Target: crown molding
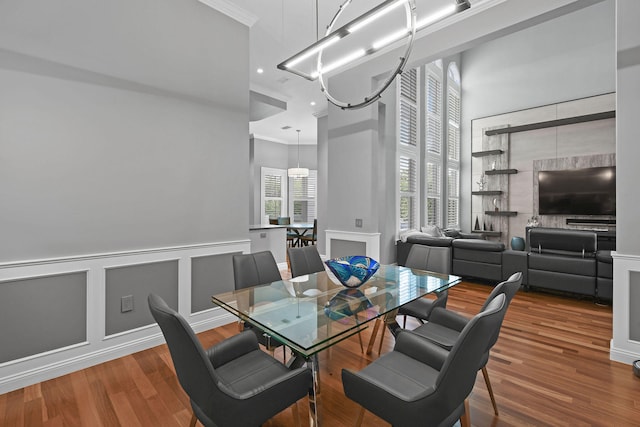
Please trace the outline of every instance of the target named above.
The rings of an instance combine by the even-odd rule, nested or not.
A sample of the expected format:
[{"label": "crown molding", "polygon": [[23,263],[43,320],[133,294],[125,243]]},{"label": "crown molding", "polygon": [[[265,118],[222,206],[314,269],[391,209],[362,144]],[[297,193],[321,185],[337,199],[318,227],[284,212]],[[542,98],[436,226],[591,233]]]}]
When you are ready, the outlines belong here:
[{"label": "crown molding", "polygon": [[228,16],[249,27],[251,27],[257,22],[259,18],[248,11],[238,6],[227,0],[197,0],[200,2]]}]

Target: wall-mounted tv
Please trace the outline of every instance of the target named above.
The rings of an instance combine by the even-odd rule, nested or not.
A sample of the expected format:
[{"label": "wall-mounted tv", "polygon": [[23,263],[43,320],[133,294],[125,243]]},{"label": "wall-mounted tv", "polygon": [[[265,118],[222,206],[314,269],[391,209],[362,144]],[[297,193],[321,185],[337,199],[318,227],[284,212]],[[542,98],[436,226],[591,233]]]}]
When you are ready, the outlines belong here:
[{"label": "wall-mounted tv", "polygon": [[539,195],[539,215],[616,215],[616,167],[611,167],[599,167],[565,170],[538,171]]}]

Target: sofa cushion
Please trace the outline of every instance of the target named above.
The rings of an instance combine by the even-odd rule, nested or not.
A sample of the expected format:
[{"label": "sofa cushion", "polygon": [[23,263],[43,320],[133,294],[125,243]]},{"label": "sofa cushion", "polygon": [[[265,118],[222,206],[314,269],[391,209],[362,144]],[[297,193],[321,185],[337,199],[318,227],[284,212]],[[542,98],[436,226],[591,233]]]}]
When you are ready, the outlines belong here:
[{"label": "sofa cushion", "polygon": [[611,255],[611,251],[609,250],[598,250],[596,254],[596,258],[598,262],[600,262],[608,264],[613,264],[613,259]]},{"label": "sofa cushion", "polygon": [[501,265],[502,261],[502,252],[499,252],[467,249],[454,247],[453,250],[453,259],[458,260],[463,260],[475,262],[480,263]]},{"label": "sofa cushion", "polygon": [[450,237],[435,237],[423,235],[412,235],[407,238],[406,242],[410,243],[421,244],[429,246],[444,247],[449,247],[454,239]]},{"label": "sofa cushion", "polygon": [[531,228],[528,233],[530,251],[533,252],[570,256],[589,257],[595,257],[597,245],[597,234],[593,232],[578,230]]},{"label": "sofa cushion", "polygon": [[466,249],[478,251],[497,252],[501,252],[505,250],[505,246],[503,243],[478,239],[455,239],[452,244],[454,248]]},{"label": "sofa cushion", "polygon": [[595,277],[596,273],[596,262],[594,258],[565,257],[549,254],[543,254],[529,253],[528,266],[529,270],[542,270],[548,272],[555,272],[571,274],[582,276],[591,276]]}]

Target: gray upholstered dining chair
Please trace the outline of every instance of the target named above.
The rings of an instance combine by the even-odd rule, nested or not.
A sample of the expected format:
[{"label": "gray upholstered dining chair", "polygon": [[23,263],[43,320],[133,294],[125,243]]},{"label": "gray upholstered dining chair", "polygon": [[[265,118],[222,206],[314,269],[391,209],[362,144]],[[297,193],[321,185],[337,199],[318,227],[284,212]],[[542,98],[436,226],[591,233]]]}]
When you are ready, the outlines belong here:
[{"label": "gray upholstered dining chair", "polygon": [[346,396],[362,406],[356,425],[360,425],[366,409],[397,427],[430,426],[437,427],[453,426],[461,417],[464,425],[468,425],[468,405],[467,398],[471,392],[477,375],[477,367],[492,337],[499,329],[506,310],[506,297],[502,293],[493,299],[484,310],[475,316],[463,329],[452,349],[448,351],[411,331],[403,330],[398,334],[393,351],[385,354],[358,372],[342,369],[343,386]]},{"label": "gray upholstered dining chair", "polygon": [[169,307],[161,297],[150,293],[148,300],[150,311],[161,329],[167,343],[179,382],[189,398],[193,412],[190,427],[195,426],[197,418],[205,427],[226,426],[255,426],[260,425],[291,405],[299,426],[299,416],[296,402],[307,394],[312,384],[312,374],[308,368],[290,369],[259,349],[255,334],[247,331],[227,339],[210,348],[205,350],[189,325],[181,315]]},{"label": "gray upholstered dining chair", "polygon": [[[435,343],[444,349],[449,350],[454,346],[462,331],[469,321],[469,319],[459,314],[449,310],[441,308],[437,308],[432,311],[429,322],[424,324],[413,330],[413,332]],[[491,302],[496,295],[504,293],[506,300],[507,309],[511,301],[521,286],[522,282],[522,273],[518,272],[512,275],[507,280],[496,285],[483,304],[481,311],[483,311]],[[477,369],[482,371],[485,382],[488,390],[495,414],[498,415],[498,411],[497,406],[486,366],[491,348],[495,345],[499,336],[500,328],[498,328],[488,343],[487,347],[484,351],[479,365]]]},{"label": "gray upholstered dining chair", "polygon": [[292,279],[293,278],[303,275],[324,271],[325,270],[324,265],[316,246],[302,246],[300,247],[291,247],[287,248],[287,252]]},{"label": "gray upholstered dining chair", "polygon": [[[430,271],[445,274],[449,274],[450,270],[450,247],[431,247],[424,245],[414,244],[409,252],[405,266],[409,268]],[[430,315],[433,309],[437,307],[445,307],[447,302],[448,294],[447,290],[437,293],[437,299],[431,299],[424,297],[413,301],[400,307],[398,311],[398,315],[403,315],[403,328],[406,328],[407,315],[417,319],[422,323],[429,320]]]},{"label": "gray upholstered dining chair", "polygon": [[[233,255],[232,259],[234,276],[235,288],[237,290],[282,280],[282,278],[273,254],[269,251],[263,251],[254,253]],[[241,324],[243,329],[252,329],[260,343],[272,352],[282,344],[269,336],[262,330],[250,324],[242,322]]]}]

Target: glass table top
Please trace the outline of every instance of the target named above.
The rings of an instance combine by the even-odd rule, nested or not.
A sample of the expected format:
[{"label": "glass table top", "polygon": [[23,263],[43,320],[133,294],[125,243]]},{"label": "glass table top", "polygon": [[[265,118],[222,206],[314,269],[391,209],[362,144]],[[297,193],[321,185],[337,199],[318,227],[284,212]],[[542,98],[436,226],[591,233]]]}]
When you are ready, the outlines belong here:
[{"label": "glass table top", "polygon": [[303,356],[308,357],[366,328],[368,322],[426,294],[445,290],[461,282],[458,276],[446,275],[392,265],[381,265],[378,271],[364,284],[356,289],[343,287],[332,273],[325,271],[269,284],[218,294],[212,297],[213,303],[227,310],[245,321],[255,325]]}]

